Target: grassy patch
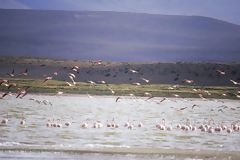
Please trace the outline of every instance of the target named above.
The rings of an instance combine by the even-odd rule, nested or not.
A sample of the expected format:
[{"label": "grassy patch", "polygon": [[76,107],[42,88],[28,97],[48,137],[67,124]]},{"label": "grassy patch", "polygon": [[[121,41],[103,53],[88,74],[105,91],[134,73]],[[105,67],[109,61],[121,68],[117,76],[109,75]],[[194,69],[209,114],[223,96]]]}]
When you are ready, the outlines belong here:
[{"label": "grassy patch", "polygon": [[[219,86],[215,87],[207,86],[209,87],[193,86],[181,85],[174,89],[170,90],[168,88],[172,85],[164,84],[154,84],[137,86],[129,84],[102,84],[92,85],[88,83],[79,82],[74,86],[69,86],[63,81],[54,80],[50,80],[44,83],[43,84],[43,80],[33,79],[9,79],[10,83],[17,83],[17,88],[21,88],[27,86],[31,86],[28,91],[31,93],[51,93],[55,94],[59,91],[63,91],[64,93],[79,94],[87,94],[87,93],[95,95],[112,95],[110,88],[115,91],[115,95],[121,96],[125,96],[131,94],[131,93],[137,96],[144,96],[144,92],[148,92],[155,96],[173,97],[175,93],[179,95],[179,96],[184,98],[188,97],[190,98],[195,97],[199,97],[198,94],[202,94],[205,98],[223,98],[236,99],[236,96],[234,94],[237,89],[236,87],[231,87]],[[206,92],[193,92],[193,88],[202,90],[207,91],[211,93],[209,96]],[[6,91],[8,90],[6,86],[0,86],[0,91]],[[16,88],[11,88],[10,91],[12,92],[16,92]],[[227,96],[221,96],[224,92]]]}]

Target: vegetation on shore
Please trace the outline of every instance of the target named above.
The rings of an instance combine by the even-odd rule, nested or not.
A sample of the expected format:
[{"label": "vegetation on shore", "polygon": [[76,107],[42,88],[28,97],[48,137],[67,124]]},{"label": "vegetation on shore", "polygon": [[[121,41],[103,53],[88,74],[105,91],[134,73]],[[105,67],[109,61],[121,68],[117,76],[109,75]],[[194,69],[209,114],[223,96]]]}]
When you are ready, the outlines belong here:
[{"label": "vegetation on shore", "polygon": [[[21,88],[27,86],[31,86],[28,90],[29,93],[46,93],[57,94],[58,92],[62,92],[66,94],[81,94],[102,95],[106,95],[127,96],[133,94],[136,96],[146,96],[145,93],[148,92],[153,96],[164,97],[172,97],[176,96],[176,94],[183,98],[199,98],[199,93],[205,98],[223,98],[236,99],[236,95],[234,94],[238,88],[236,87],[218,86],[211,86],[203,87],[199,86],[183,85],[178,85],[173,88],[171,84],[148,84],[139,86],[135,85],[127,84],[98,84],[94,85],[89,83],[77,82],[75,86],[71,86],[67,85],[65,81],[54,80],[50,80],[44,83],[43,84],[43,80],[33,79],[9,79],[10,83],[16,83],[18,88]],[[8,90],[6,86],[0,86],[0,91],[6,91]],[[12,93],[16,92],[16,88],[9,88]],[[115,91],[114,95],[111,90]],[[225,94],[225,96],[222,95]]]}]

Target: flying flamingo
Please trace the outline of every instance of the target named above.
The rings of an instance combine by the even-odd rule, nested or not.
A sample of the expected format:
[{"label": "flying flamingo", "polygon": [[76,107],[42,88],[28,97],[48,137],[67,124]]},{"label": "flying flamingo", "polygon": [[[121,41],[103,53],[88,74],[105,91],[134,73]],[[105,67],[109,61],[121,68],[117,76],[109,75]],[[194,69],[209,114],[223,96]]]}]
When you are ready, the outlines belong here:
[{"label": "flying flamingo", "polygon": [[225,75],[226,74],[225,71],[220,70],[216,70],[216,72],[222,75]]},{"label": "flying flamingo", "polygon": [[194,81],[195,80],[193,80],[186,79],[182,81],[185,83],[192,84]]},{"label": "flying flamingo", "polygon": [[[18,91],[16,98],[18,98],[18,97],[23,98],[24,96],[26,96],[27,93],[27,90],[30,88],[30,86],[24,87],[24,88],[19,88]],[[21,97],[20,97],[21,96]]]},{"label": "flying flamingo", "polygon": [[129,69],[130,72],[135,73],[140,73],[138,71],[131,69]]},{"label": "flying flamingo", "polygon": [[18,85],[15,83],[11,83],[8,85],[8,89],[13,88],[11,87],[16,87]]},{"label": "flying flamingo", "polygon": [[140,78],[147,83],[151,82],[150,81],[150,80],[144,78]]},{"label": "flying flamingo", "polygon": [[231,79],[229,80],[235,85],[240,85],[240,83],[235,81]]},{"label": "flying flamingo", "polygon": [[49,80],[52,80],[54,78],[51,76],[49,76],[45,78],[43,82],[44,83]]},{"label": "flying flamingo", "polygon": [[27,76],[28,74],[28,70],[27,67],[24,71],[19,74],[20,75]]},{"label": "flying flamingo", "polygon": [[14,77],[15,76],[14,73],[14,68],[11,73],[7,73],[7,75],[11,76],[9,77]]}]

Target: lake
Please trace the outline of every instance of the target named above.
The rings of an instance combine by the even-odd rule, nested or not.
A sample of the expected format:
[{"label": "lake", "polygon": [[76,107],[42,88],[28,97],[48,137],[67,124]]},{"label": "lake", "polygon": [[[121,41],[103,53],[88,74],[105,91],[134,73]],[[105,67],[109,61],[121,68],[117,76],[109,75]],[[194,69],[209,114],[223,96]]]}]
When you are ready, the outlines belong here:
[{"label": "lake", "polygon": [[[38,159],[40,156],[47,159],[58,159],[62,157],[69,159],[81,158],[86,159],[116,159],[112,154],[118,154],[119,150],[121,152],[117,159],[139,159],[146,159],[145,155],[138,155],[143,152],[156,154],[167,151],[176,153],[180,150],[184,152],[193,151],[202,152],[207,151],[212,153],[217,152],[236,152],[240,151],[240,132],[227,133],[225,129],[225,131],[213,133],[203,132],[198,129],[195,131],[184,131],[177,128],[177,124],[190,124],[198,127],[202,124],[209,123],[215,127],[224,124],[230,128],[233,122],[240,120],[240,105],[239,100],[234,100],[222,99],[224,100],[212,99],[208,100],[198,99],[169,98],[161,102],[162,97],[155,97],[149,100],[145,97],[122,97],[116,102],[117,97],[111,96],[61,95],[40,95],[30,94],[22,99],[17,99],[12,95],[0,100],[0,120],[8,117],[8,124],[0,126],[0,159]],[[155,127],[157,123],[163,124],[163,118],[166,126],[172,126],[172,130],[161,130]],[[150,159],[175,159],[170,154],[164,157],[158,156],[147,157]],[[107,127],[107,123],[112,123],[113,119],[115,123],[120,126],[117,128]],[[56,123],[62,125],[59,127],[47,127],[46,123]],[[103,128],[93,128],[93,124],[97,121],[102,124]],[[128,121],[134,128],[129,129],[123,125]],[[70,151],[79,152],[82,156],[69,154]],[[24,116],[26,123],[22,125],[19,123]],[[88,123],[88,128],[81,128],[83,123]],[[72,124],[69,126],[65,126],[66,121]],[[121,156],[122,153],[126,153],[129,157]],[[110,154],[100,154],[106,152]],[[90,154],[88,151],[95,152]],[[138,127],[141,122],[142,126]],[[56,152],[59,154],[51,154]]]}]

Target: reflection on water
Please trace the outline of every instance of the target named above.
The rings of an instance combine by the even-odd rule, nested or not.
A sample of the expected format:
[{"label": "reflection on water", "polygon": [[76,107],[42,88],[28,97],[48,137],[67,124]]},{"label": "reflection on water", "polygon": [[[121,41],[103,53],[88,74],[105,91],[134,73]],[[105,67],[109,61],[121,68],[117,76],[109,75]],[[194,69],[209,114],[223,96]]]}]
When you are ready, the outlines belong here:
[{"label": "reflection on water", "polygon": [[[159,103],[162,98],[154,98],[145,102],[145,98],[122,97],[116,104],[115,97],[98,96],[91,98],[84,96],[55,96],[29,95],[20,100],[13,97],[8,97],[5,99],[1,99],[0,115],[0,119],[5,118],[8,113],[9,121],[6,126],[0,126],[0,147],[11,146],[36,146],[49,147],[53,146],[75,148],[81,147],[82,148],[120,147],[141,148],[168,148],[172,149],[177,148],[183,149],[210,150],[225,150],[240,151],[240,132],[234,132],[229,134],[225,131],[221,133],[213,133],[213,134],[202,132],[198,130],[194,132],[190,131],[183,131],[176,129],[176,123],[185,123],[187,118],[194,124],[202,123],[206,119],[214,119],[215,125],[220,124],[223,120],[226,125],[230,126],[231,122],[239,120],[240,116],[240,103],[236,100],[212,100],[206,101],[199,99],[169,99],[161,103]],[[173,131],[161,131],[155,127],[156,123],[164,118],[167,125],[173,125]],[[80,127],[85,121],[91,125],[97,120],[101,121],[105,127],[97,129],[91,127],[86,129]],[[47,119],[53,119],[64,126],[60,128],[46,127]],[[113,118],[119,124],[119,128],[112,129],[106,127],[107,121],[111,122]],[[30,98],[50,101],[53,105],[38,103]],[[134,128],[130,130],[122,126],[128,121],[134,124]],[[26,124],[22,127],[19,123],[22,118],[22,112],[26,120]],[[71,126],[67,127],[63,124],[66,122],[72,122]],[[137,126],[139,122],[143,122],[143,127],[139,128]],[[194,104],[200,105],[193,109],[190,107]],[[223,111],[219,111],[222,105],[226,105]],[[189,107],[183,110],[179,109],[184,107]]]}]

